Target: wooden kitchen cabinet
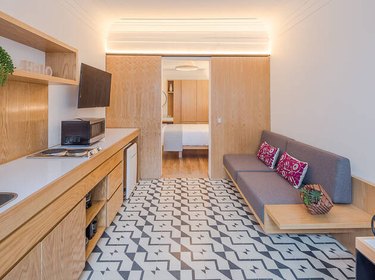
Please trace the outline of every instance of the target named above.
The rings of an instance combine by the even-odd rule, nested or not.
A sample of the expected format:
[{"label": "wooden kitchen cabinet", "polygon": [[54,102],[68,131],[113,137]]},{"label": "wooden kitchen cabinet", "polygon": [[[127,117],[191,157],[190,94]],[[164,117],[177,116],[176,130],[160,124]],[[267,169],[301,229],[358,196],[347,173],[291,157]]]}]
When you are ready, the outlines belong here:
[{"label": "wooden kitchen cabinet", "polygon": [[123,186],[124,185],[120,184],[117,189],[116,191],[110,199],[108,200],[107,205],[107,224],[106,222],[107,228],[111,224],[120,208],[122,204],[124,199],[124,195]]},{"label": "wooden kitchen cabinet", "polygon": [[181,122],[184,123],[192,123],[196,122],[196,111],[197,95],[196,90],[197,92],[197,85],[196,81],[192,80],[193,81],[187,80],[183,80],[182,82],[181,113]]},{"label": "wooden kitchen cabinet", "polygon": [[57,279],[65,280],[68,279],[78,279],[84,267],[85,263],[85,202],[83,199],[41,242],[42,268],[42,279],[46,280]]},{"label": "wooden kitchen cabinet", "polygon": [[[129,134],[104,149],[99,153],[73,169],[69,174],[64,174],[24,202],[20,202],[22,207],[16,208],[7,215],[0,215],[0,268],[0,279],[12,280],[17,279],[66,279],[73,280],[78,279],[84,268],[86,258],[89,256],[108,224],[113,220],[123,201],[123,187],[122,189],[124,147],[133,142],[137,141],[139,130],[132,130]],[[97,222],[97,230],[93,238],[85,245],[85,228],[96,216]],[[86,195],[91,191],[92,206],[86,210]]]},{"label": "wooden kitchen cabinet", "polygon": [[41,245],[40,243],[32,249],[10,272],[2,279],[4,280],[21,280],[28,279],[32,280],[41,279]]},{"label": "wooden kitchen cabinet", "polygon": [[208,123],[209,97],[209,84],[208,80],[173,80],[174,86],[174,97],[173,112],[174,123]]},{"label": "wooden kitchen cabinet", "polygon": [[55,280],[78,279],[84,267],[85,263],[85,202],[83,199],[51,232],[28,253],[4,278],[4,280],[16,280],[20,279],[41,280],[39,279],[48,280],[54,279]]},{"label": "wooden kitchen cabinet", "polygon": [[196,121],[199,123],[208,123],[208,119],[209,99],[209,85],[208,80],[198,80],[197,83],[197,92],[196,113]]},{"label": "wooden kitchen cabinet", "polygon": [[122,183],[123,179],[123,164],[121,161],[109,174],[107,178],[107,199],[110,199],[117,189],[120,184]]}]

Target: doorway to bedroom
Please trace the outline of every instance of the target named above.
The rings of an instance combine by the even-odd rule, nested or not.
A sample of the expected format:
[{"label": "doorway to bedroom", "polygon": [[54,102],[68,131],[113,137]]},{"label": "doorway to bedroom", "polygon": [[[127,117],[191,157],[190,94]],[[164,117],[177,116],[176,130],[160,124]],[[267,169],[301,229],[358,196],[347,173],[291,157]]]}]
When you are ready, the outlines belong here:
[{"label": "doorway to bedroom", "polygon": [[163,57],[162,62],[162,89],[161,96],[162,116],[161,120],[162,166],[162,177],[167,178],[204,178],[208,177],[208,160],[210,139],[209,128],[209,94],[210,58],[204,57]]}]

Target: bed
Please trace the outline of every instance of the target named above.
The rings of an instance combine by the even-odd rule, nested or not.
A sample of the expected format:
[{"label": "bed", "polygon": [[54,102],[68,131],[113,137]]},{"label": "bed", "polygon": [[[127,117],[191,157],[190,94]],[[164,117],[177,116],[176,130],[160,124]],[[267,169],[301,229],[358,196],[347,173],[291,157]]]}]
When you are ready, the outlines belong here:
[{"label": "bed", "polygon": [[162,127],[162,137],[163,151],[170,151],[179,152],[179,155],[181,158],[183,149],[208,149],[209,141],[209,128],[208,124],[164,124]]}]

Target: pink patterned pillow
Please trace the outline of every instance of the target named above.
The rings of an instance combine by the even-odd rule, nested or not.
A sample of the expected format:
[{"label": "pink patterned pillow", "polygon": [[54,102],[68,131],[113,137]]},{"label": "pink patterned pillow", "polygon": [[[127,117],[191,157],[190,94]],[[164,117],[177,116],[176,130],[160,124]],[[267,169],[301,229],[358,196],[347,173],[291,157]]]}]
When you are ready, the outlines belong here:
[{"label": "pink patterned pillow", "polygon": [[272,146],[265,141],[261,144],[261,145],[257,154],[257,157],[267,166],[271,168],[274,168],[280,149]]},{"label": "pink patterned pillow", "polygon": [[306,162],[299,161],[299,160],[291,156],[286,152],[284,152],[279,161],[276,169],[277,173],[278,173],[284,178],[294,187],[298,189],[301,185],[307,171],[308,167],[308,163]]}]

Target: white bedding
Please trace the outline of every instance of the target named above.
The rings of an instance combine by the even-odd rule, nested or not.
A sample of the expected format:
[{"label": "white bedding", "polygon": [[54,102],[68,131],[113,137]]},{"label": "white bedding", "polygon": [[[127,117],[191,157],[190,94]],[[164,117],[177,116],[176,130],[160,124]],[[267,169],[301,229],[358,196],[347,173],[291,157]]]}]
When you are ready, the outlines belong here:
[{"label": "white bedding", "polygon": [[[182,151],[183,146],[209,146],[209,128],[208,124],[171,124],[167,125],[162,125],[162,142],[164,147],[164,151]],[[176,140],[176,130],[178,130],[181,132],[182,142],[180,138]]]}]

